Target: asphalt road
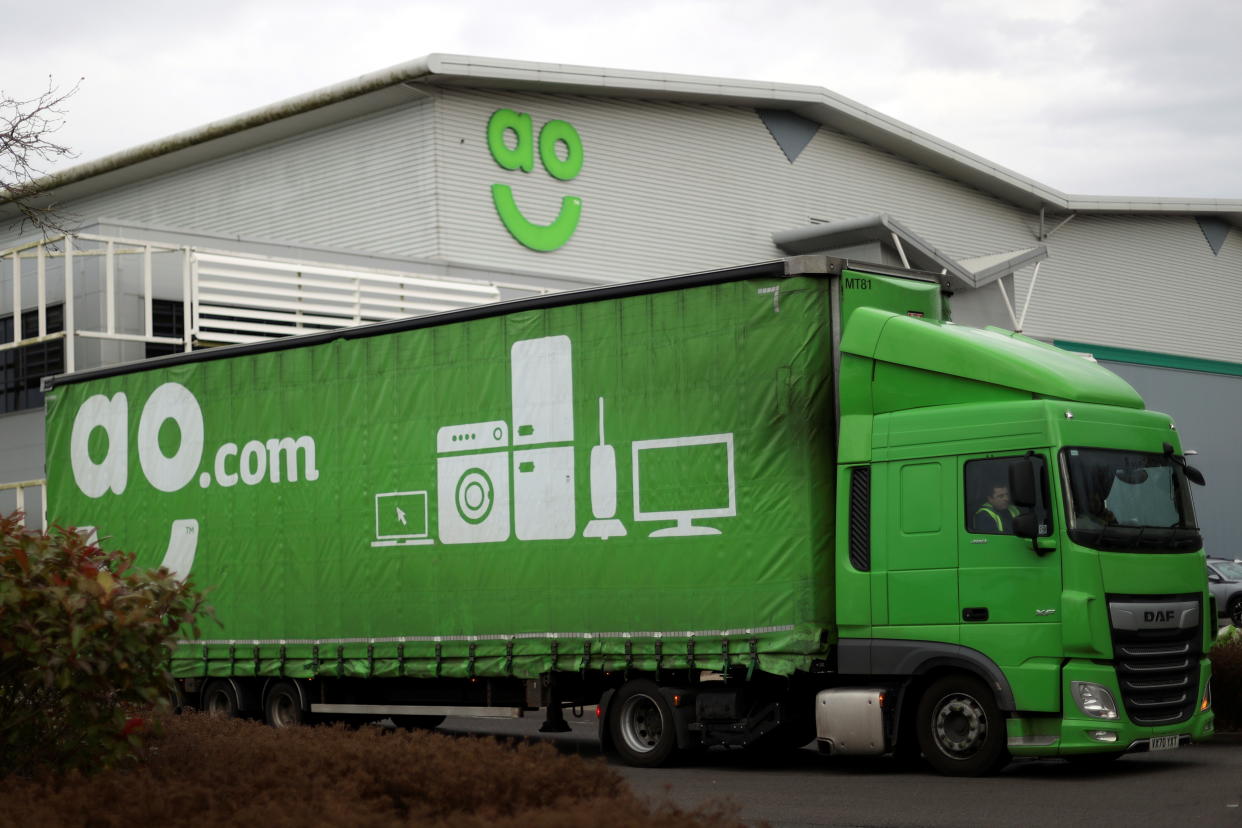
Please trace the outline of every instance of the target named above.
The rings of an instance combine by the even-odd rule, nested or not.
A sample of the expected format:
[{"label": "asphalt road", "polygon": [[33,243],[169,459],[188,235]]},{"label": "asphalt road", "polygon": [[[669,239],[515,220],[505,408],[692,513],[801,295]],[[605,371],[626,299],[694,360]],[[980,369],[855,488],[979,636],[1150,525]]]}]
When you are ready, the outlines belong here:
[{"label": "asphalt road", "polygon": [[[907,770],[888,759],[826,758],[810,747],[795,751],[779,762],[753,760],[741,753],[711,752],[699,755],[693,765],[655,770],[630,768],[610,758],[608,763],[628,780],[635,792],[656,801],[667,799],[685,808],[727,798],[740,807],[740,816],[748,822],[784,826],[1047,826],[1051,828],[1125,826],[1152,828],[1159,826],[1242,826],[1242,740],[1235,739],[1159,753],[1131,755],[1103,767],[1086,769],[1057,760],[1017,761],[996,776],[978,779],[945,778],[924,770]],[[593,714],[589,708],[581,721],[570,720],[572,731],[566,734],[539,734],[540,719],[500,720],[449,719],[441,731],[549,740],[562,751],[593,758],[601,757]]]}]

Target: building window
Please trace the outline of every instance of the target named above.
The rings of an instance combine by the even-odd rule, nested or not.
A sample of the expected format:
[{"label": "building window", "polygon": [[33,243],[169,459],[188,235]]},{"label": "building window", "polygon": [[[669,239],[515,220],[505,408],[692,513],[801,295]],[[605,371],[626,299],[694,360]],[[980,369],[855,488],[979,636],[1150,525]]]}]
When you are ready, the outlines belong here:
[{"label": "building window", "polygon": [[[159,337],[184,338],[184,314],[183,303],[177,300],[152,299],[152,335]],[[185,349],[182,345],[167,343],[150,343],[146,343],[145,358],[150,358],[178,353]]]},{"label": "building window", "polygon": [[[42,377],[63,373],[65,369],[65,338],[60,337],[47,341],[33,343],[0,351],[0,414],[38,407],[43,404],[43,395],[40,389]],[[46,305],[46,330],[48,334],[64,331],[63,304]],[[35,308],[21,312],[20,339],[38,337],[38,313]],[[0,316],[0,344],[13,341],[14,315]]]}]

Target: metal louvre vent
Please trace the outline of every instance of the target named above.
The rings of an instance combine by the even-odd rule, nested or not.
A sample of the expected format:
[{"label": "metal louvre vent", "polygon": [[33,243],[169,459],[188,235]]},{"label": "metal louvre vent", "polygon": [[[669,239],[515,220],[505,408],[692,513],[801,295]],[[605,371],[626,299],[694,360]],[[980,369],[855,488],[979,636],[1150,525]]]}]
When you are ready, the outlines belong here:
[{"label": "metal louvre vent", "polygon": [[[1198,681],[1202,634],[1201,621],[1188,628],[1149,628],[1132,630],[1113,628],[1114,663],[1125,709],[1129,717],[1135,724],[1150,726],[1173,724],[1185,721],[1193,715],[1198,699]],[[1183,602],[1189,597],[1198,600],[1198,596],[1143,596],[1150,606]]]},{"label": "metal louvre vent", "polygon": [[251,256],[195,251],[191,259],[196,314],[195,333],[200,341],[216,343],[246,343],[273,337],[308,333],[432,313],[496,302],[501,294],[494,284],[456,279]]},{"label": "metal louvre vent", "polygon": [[870,466],[863,466],[851,469],[849,504],[849,557],[851,565],[858,571],[870,571],[871,556],[870,543]]}]

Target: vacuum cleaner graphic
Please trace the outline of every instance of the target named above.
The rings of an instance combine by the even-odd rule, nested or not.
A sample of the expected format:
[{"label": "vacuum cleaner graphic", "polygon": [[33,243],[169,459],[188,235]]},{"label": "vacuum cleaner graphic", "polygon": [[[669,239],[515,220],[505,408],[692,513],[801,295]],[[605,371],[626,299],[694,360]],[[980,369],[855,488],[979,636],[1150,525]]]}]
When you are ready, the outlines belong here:
[{"label": "vacuum cleaner graphic", "polygon": [[593,518],[583,530],[583,537],[604,539],[625,536],[627,531],[623,523],[616,518],[617,494],[617,476],[616,457],[614,447],[605,443],[604,409],[604,397],[599,397],[599,444],[592,447],[590,458],[590,492]]}]

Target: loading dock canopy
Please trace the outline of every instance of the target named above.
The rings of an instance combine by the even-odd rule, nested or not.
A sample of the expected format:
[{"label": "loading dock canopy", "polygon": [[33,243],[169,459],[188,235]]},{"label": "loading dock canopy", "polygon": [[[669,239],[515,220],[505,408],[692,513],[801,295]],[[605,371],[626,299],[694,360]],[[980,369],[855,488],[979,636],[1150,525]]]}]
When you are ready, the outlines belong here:
[{"label": "loading dock canopy", "polygon": [[907,267],[948,274],[955,289],[982,287],[1020,268],[1047,258],[1047,248],[1043,244],[1020,250],[996,253],[959,260],[949,257],[887,214],[873,215],[815,224],[774,233],[772,238],[774,245],[785,253],[797,255],[826,252],[856,245],[878,242],[893,245]]}]

